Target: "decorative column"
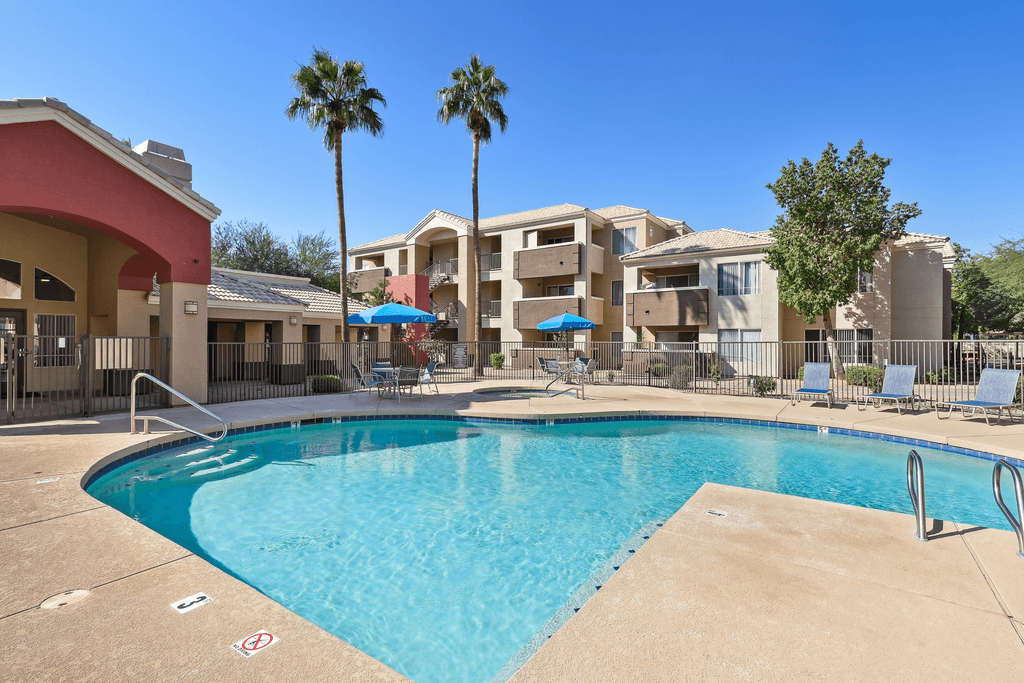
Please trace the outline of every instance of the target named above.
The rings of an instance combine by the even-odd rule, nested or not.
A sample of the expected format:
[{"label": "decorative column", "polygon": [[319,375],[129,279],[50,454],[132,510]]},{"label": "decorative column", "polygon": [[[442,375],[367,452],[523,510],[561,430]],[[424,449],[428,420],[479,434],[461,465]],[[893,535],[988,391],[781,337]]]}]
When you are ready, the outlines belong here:
[{"label": "decorative column", "polygon": [[[170,337],[170,348],[168,384],[197,403],[205,403],[207,399],[207,318],[207,285],[179,282],[165,282],[160,284],[160,337]],[[171,405],[183,405],[183,401],[171,395]]]}]

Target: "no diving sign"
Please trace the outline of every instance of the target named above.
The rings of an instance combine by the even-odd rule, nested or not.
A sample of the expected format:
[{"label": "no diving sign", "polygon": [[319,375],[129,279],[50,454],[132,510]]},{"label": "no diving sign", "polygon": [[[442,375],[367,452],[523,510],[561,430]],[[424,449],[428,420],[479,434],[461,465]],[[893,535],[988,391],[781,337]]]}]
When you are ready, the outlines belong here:
[{"label": "no diving sign", "polygon": [[274,643],[278,640],[275,636],[267,631],[259,631],[252,634],[232,645],[232,648],[247,658],[259,653]]}]

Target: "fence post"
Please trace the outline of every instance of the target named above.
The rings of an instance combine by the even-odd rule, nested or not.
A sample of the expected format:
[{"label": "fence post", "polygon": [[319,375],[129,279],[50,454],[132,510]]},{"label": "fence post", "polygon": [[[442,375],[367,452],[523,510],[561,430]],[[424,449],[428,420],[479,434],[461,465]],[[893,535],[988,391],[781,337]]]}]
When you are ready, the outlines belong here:
[{"label": "fence post", "polygon": [[83,339],[82,368],[83,413],[85,417],[91,416],[94,411],[94,401],[92,384],[93,378],[92,366],[93,368],[94,336],[88,333]]}]

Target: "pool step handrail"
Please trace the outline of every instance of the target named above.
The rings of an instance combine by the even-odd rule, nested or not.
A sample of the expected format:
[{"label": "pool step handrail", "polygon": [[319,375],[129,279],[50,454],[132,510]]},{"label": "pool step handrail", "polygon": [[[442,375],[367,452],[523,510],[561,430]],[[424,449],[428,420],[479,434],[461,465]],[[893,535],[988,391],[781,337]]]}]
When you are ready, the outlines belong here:
[{"label": "pool step handrail", "polygon": [[[1005,459],[1001,459],[995,462],[992,481],[994,497],[998,506],[1006,517],[1018,540],[1018,555],[1024,559],[1024,507],[1024,481],[1019,470]],[[1016,498],[1017,516],[1015,517],[1004,501],[1001,488],[1001,473],[1004,468],[1009,472],[1012,478]]]},{"label": "pool step handrail", "polygon": [[[131,425],[130,434],[140,433],[136,430],[136,420],[143,420],[143,434],[150,434],[149,421],[156,421],[190,433],[210,442],[218,442],[227,435],[228,427],[224,420],[167,384],[147,373],[139,372],[134,377],[131,384],[131,398],[130,411]],[[219,436],[213,437],[159,416],[152,415],[136,416],[136,401],[137,383],[141,378],[145,378],[221,423],[222,431]]]},{"label": "pool step handrail", "polygon": [[575,392],[577,393],[577,398],[579,398],[579,388],[575,387],[571,387],[552,393],[550,389],[552,385],[566,377],[575,370],[575,366],[571,366],[563,371],[550,381],[545,388],[545,392],[547,393],[547,397],[552,398],[566,393]]},{"label": "pool step handrail", "polygon": [[907,466],[907,486],[913,508],[915,513],[917,530],[916,535],[917,540],[928,542],[928,534],[926,526],[925,489],[923,462],[916,450],[911,450],[908,455]]}]

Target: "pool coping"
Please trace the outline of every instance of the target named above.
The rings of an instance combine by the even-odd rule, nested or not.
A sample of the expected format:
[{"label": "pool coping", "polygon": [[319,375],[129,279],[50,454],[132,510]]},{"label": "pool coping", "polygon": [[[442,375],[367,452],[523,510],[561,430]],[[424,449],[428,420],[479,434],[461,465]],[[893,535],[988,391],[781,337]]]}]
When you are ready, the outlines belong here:
[{"label": "pool coping", "polygon": [[[381,413],[381,406],[390,402],[376,402],[377,412],[366,411],[374,402],[361,396],[353,400],[327,401],[327,397],[311,397],[307,399],[272,399],[219,406],[213,410],[227,415],[231,435],[255,433],[269,429],[333,422],[364,422],[370,420],[430,419],[483,424],[515,424],[541,426],[549,424],[609,421],[698,421],[754,425],[815,431],[825,427],[827,432],[931,448],[992,461],[1005,457],[1016,464],[1024,462],[1024,440],[1017,438],[1024,430],[1009,423],[1000,428],[966,420],[937,422],[934,417],[902,416],[876,411],[867,415],[851,413],[859,428],[835,426],[836,415],[842,420],[842,415],[822,407],[789,411],[789,402],[770,399],[683,394],[662,390],[640,392],[624,390],[617,393],[625,398],[603,399],[627,401],[622,407],[570,401],[558,405],[553,401],[507,400],[484,402],[469,389],[417,406],[413,405],[409,415]],[[106,510],[114,510],[87,495],[83,486],[104,470],[150,453],[198,442],[198,437],[183,437],[180,432],[157,432],[153,434],[126,436],[123,429],[111,429],[115,420],[127,420],[125,415],[99,417],[87,443],[91,444],[86,453],[66,454],[64,444],[56,443],[42,450],[58,460],[37,469],[50,471],[33,473],[44,477],[49,474],[76,475],[78,492]],[[349,645],[273,603],[283,611],[306,624],[306,634],[336,640],[347,662],[338,661],[324,680],[351,680],[363,660],[348,655]],[[0,436],[28,434],[29,438],[61,431],[61,424],[55,430],[46,425],[26,425],[6,433],[0,428]],[[76,512],[47,511],[48,516],[27,523],[40,526],[40,533],[61,519],[80,520]],[[0,475],[0,483],[30,485],[35,476]],[[354,651],[396,681],[406,679],[364,653]],[[173,408],[157,412],[187,424],[195,424],[176,416],[185,408]],[[254,589],[243,584],[244,592],[255,600],[270,601]],[[18,657],[32,656],[31,652],[47,645],[45,636],[41,643],[21,652]],[[199,431],[215,433],[220,430],[209,423],[195,426]],[[0,618],[0,632],[7,621],[24,613],[18,612]],[[351,409],[327,409],[333,403],[349,403]],[[268,668],[274,666],[274,654],[262,658]],[[210,570],[227,578],[231,577],[209,564]],[[104,445],[131,442],[118,449]],[[407,408],[402,404],[389,404],[388,409]],[[285,680],[280,669],[277,676],[266,680]],[[5,439],[0,439],[0,455],[4,453]],[[8,525],[0,534],[18,527]],[[465,402],[454,410],[453,403],[457,401]],[[12,467],[6,472],[18,472],[20,468]],[[430,408],[443,402],[443,409]],[[781,413],[799,413],[796,418]],[[69,427],[67,434],[80,433]],[[299,652],[307,647],[298,642]],[[732,417],[738,414],[759,417]],[[87,524],[82,533],[90,533]],[[36,561],[47,562],[43,556]]]}]

